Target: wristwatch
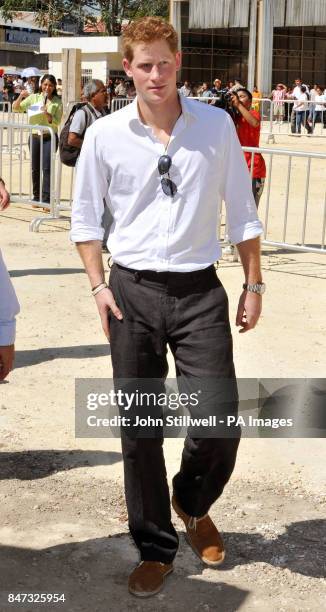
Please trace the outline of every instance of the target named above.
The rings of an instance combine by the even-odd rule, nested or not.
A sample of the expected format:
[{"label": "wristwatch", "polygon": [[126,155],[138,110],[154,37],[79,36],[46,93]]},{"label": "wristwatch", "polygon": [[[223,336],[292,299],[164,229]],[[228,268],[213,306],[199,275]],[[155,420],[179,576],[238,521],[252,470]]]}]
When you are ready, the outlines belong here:
[{"label": "wristwatch", "polygon": [[248,284],[246,283],[243,284],[243,289],[248,291],[251,292],[256,293],[260,295],[262,295],[264,294],[266,290],[266,286],[265,283],[261,282],[263,283]]}]

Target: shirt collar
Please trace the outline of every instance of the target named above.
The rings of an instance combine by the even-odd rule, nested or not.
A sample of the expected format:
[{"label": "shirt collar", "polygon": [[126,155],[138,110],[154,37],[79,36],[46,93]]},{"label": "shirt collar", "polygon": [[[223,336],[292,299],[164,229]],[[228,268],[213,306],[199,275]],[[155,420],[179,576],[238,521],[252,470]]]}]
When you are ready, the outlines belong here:
[{"label": "shirt collar", "polygon": [[[193,106],[189,100],[184,96],[182,94],[178,93],[181,106],[182,112],[186,125],[192,121],[197,119],[197,115],[194,110]],[[135,119],[137,119],[141,126],[146,127],[140,119],[138,107],[137,96],[136,96],[133,101],[129,104],[129,108],[130,114],[129,122]]]}]

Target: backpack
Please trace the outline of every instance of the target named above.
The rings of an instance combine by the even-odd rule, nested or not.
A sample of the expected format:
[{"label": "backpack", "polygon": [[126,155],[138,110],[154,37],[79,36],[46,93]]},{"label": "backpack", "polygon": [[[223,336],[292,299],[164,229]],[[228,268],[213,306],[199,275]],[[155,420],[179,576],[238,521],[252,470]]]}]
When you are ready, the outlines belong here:
[{"label": "backpack", "polygon": [[87,128],[92,124],[92,114],[95,120],[98,118],[93,109],[86,103],[76,103],[73,107],[60,133],[59,140],[59,149],[60,159],[63,164],[70,167],[75,167],[81,149],[68,144],[69,131],[73,117],[78,110],[82,109],[85,114],[86,124],[85,128],[81,136],[83,139]]}]

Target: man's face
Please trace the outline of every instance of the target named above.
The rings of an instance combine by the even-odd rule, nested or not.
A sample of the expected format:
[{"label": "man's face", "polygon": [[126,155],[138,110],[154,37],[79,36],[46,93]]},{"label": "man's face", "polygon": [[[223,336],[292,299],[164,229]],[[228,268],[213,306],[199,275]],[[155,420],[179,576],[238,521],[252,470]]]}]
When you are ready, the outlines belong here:
[{"label": "man's face", "polygon": [[218,89],[219,89],[221,85],[221,81],[218,79],[217,78],[214,82],[215,88]]},{"label": "man's face", "polygon": [[153,104],[160,104],[173,95],[176,90],[176,73],[179,69],[181,64],[181,52],[173,53],[165,40],[158,40],[151,43],[140,43],[134,46],[134,57],[130,63],[125,57],[123,60],[123,66],[128,77],[133,79],[138,96],[148,103]]},{"label": "man's face", "polygon": [[301,86],[302,81],[300,79],[296,79],[295,82],[295,86]]},{"label": "man's face", "polygon": [[106,88],[103,83],[103,85],[98,88],[96,92],[92,97],[91,101],[93,106],[98,109],[100,110],[104,108],[106,106],[107,102],[107,92]]}]

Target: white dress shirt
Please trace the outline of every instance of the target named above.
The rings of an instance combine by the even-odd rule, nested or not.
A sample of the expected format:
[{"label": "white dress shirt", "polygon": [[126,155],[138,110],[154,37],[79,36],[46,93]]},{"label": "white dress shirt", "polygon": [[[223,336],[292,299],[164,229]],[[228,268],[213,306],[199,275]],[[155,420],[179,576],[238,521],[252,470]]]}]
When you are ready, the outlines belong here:
[{"label": "white dress shirt", "polygon": [[317,95],[316,93],[315,100],[316,104],[315,109],[317,111],[326,111],[326,105],[325,107],[326,100],[326,96],[324,95]]},{"label": "white dress shirt", "polygon": [[174,127],[167,150],[172,160],[170,175],[178,190],[173,198],[163,193],[157,162],[166,149],[154,135],[152,129],[141,122],[138,111],[137,99],[123,109],[97,121],[87,130],[78,165],[72,213],[71,241],[102,240],[104,231],[101,225],[104,198],[113,218],[107,245],[115,262],[134,269],[144,270],[187,272],[206,268],[222,256],[217,236],[217,228],[222,199],[226,202],[229,238],[235,244],[258,236],[263,232],[252,193],[251,179],[232,119],[226,112],[180,95],[182,113]]},{"label": "white dress shirt", "polygon": [[20,312],[19,304],[10,278],[0,250],[0,346],[7,346],[13,344],[15,340],[15,316]]}]

